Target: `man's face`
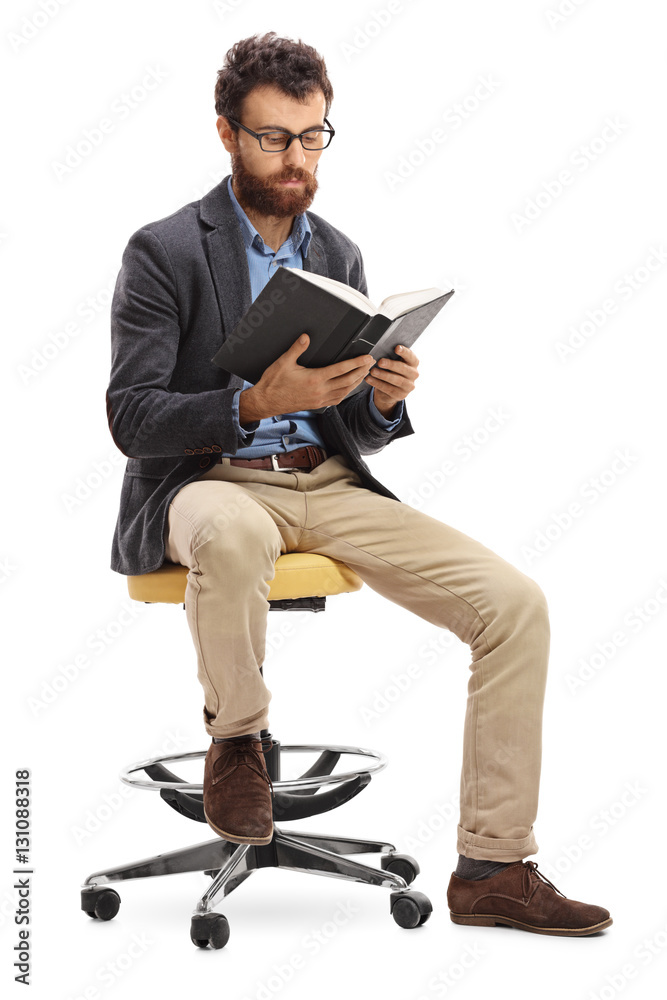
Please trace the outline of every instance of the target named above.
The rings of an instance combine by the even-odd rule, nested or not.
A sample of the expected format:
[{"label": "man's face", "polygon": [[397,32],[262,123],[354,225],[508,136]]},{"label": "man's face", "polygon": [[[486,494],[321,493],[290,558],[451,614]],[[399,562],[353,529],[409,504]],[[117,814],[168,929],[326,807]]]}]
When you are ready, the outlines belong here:
[{"label": "man's face", "polygon": [[[232,160],[233,185],[236,194],[243,207],[267,216],[290,217],[307,210],[313,201],[318,185],[315,175],[322,150],[305,150],[299,140],[294,139],[286,150],[278,152],[264,152],[254,137],[239,129],[235,140],[225,118],[221,116],[216,120],[219,135]],[[325,99],[320,89],[308,96],[305,103],[298,102],[273,86],[257,86],[247,95],[239,122],[256,132],[279,128],[297,134],[317,126],[324,127]],[[295,180],[300,183],[284,183]]]}]

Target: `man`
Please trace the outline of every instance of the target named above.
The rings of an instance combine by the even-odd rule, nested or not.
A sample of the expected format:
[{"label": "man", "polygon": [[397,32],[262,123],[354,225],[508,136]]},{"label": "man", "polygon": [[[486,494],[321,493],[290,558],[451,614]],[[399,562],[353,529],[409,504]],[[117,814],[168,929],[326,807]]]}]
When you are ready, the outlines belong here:
[{"label": "man", "polygon": [[[106,400],[109,425],[115,443],[128,458],[110,568],[127,575],[151,572],[167,560],[189,567],[185,604],[205,697],[204,725],[212,740],[205,761],[204,806],[207,822],[221,836],[236,843],[267,844],[272,838],[272,789],[262,752],[261,731],[268,728],[269,693],[262,676],[270,580],[279,554],[292,551],[323,553],[347,563],[374,591],[469,643],[473,654],[465,726],[457,868],[447,891],[452,919],[460,923],[506,923],[538,933],[588,935],[612,923],[608,910],[564,898],[524,857],[538,851],[532,825],[537,811],[541,758],[541,729],[550,635],[546,598],[534,581],[475,540],[405,504],[372,476],[361,455],[377,453],[395,438],[414,433],[404,405],[418,378],[418,358],[410,348],[377,365],[366,355],[316,370],[298,365],[308,341],[303,335],[253,385],[213,365],[211,359],[280,264],[315,271],[367,291],[362,257],[355,243],[309,208],[317,191],[317,165],[334,132],[328,120],[333,93],[323,60],[313,48],[269,33],[240,41],[230,49],[214,87],[218,134],[232,161],[232,173],[203,198],[133,233],[124,254],[112,305],[112,371]],[[364,380],[363,391],[345,398]]]}]

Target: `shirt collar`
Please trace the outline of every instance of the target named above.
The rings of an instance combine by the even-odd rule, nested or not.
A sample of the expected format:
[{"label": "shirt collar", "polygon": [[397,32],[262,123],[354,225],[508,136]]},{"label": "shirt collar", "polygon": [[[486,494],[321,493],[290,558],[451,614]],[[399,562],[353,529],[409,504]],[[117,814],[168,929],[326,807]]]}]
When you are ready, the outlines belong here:
[{"label": "shirt collar", "polygon": [[[267,255],[274,254],[273,250],[265,244],[261,236],[254,226],[237,200],[232,187],[232,176],[230,175],[227,186],[234,211],[241,225],[242,233],[246,248],[253,246],[261,252]],[[280,249],[284,249],[283,255],[292,256],[301,248],[303,257],[307,257],[312,233],[306,213],[304,212],[296,215],[290,235]]]}]

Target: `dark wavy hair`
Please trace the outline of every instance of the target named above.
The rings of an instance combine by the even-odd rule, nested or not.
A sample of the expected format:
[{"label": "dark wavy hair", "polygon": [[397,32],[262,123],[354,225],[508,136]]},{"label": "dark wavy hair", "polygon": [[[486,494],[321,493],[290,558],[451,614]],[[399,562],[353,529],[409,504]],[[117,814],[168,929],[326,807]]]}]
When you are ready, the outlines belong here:
[{"label": "dark wavy hair", "polygon": [[[215,109],[218,115],[241,120],[243,101],[253,88],[259,85],[274,85],[291,97],[302,102],[318,89],[322,91],[326,102],[324,117],[328,116],[333,98],[333,90],[327,75],[325,62],[314,48],[302,42],[278,36],[272,31],[261,35],[255,35],[236,42],[226,54],[223,68],[218,71],[215,87]],[[230,127],[235,134],[239,129],[230,123]]]}]

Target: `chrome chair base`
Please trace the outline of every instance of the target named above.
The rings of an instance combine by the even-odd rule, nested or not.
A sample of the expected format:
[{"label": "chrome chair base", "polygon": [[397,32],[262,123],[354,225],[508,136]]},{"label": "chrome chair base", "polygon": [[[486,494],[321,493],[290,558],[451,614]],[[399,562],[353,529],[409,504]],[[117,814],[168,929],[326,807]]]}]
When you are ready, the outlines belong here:
[{"label": "chrome chair base", "polygon": [[227,895],[258,868],[277,867],[295,871],[308,872],[406,891],[408,884],[403,877],[386,870],[379,870],[349,859],[345,855],[385,851],[390,857],[395,855],[395,845],[374,841],[365,841],[298,831],[285,831],[274,826],[274,836],[269,844],[260,846],[232,843],[219,837],[188,847],[94,873],[85,880],[83,888],[97,887],[128,880],[197,871],[213,876],[213,881],[195,907],[197,913],[210,912],[221,895]]},{"label": "chrome chair base", "polygon": [[[230,935],[225,916],[213,912],[216,902],[233,891],[258,868],[274,867],[391,888],[390,912],[401,927],[418,927],[430,917],[431,903],[424,894],[408,889],[420,869],[415,859],[397,852],[392,843],[282,829],[275,821],[276,816],[291,819],[332,809],[357,794],[369,783],[371,775],[388,766],[384,755],[363,748],[314,745],[282,746],[265,729],[261,738],[273,742],[265,761],[274,786],[274,831],[271,843],[264,845],[237,844],[218,837],[195,845],[93,873],[82,883],[81,908],[94,918],[111,919],[118,911],[121,899],[114,890],[106,888],[113,883],[200,870],[213,879],[198,901],[192,915],[191,940],[200,947],[222,948]],[[170,805],[189,818],[203,821],[202,785],[182,781],[163,765],[206,756],[206,751],[159,757],[130,765],[121,772],[122,781],[136,787],[158,790]],[[280,754],[287,752],[320,752],[318,760],[301,777],[286,781],[280,780]],[[374,761],[370,766],[337,774],[331,773],[342,754],[358,754]],[[381,870],[351,859],[348,855],[382,853]],[[134,776],[141,769],[153,778],[148,782]],[[330,786],[323,794],[314,794],[321,786]]]}]

